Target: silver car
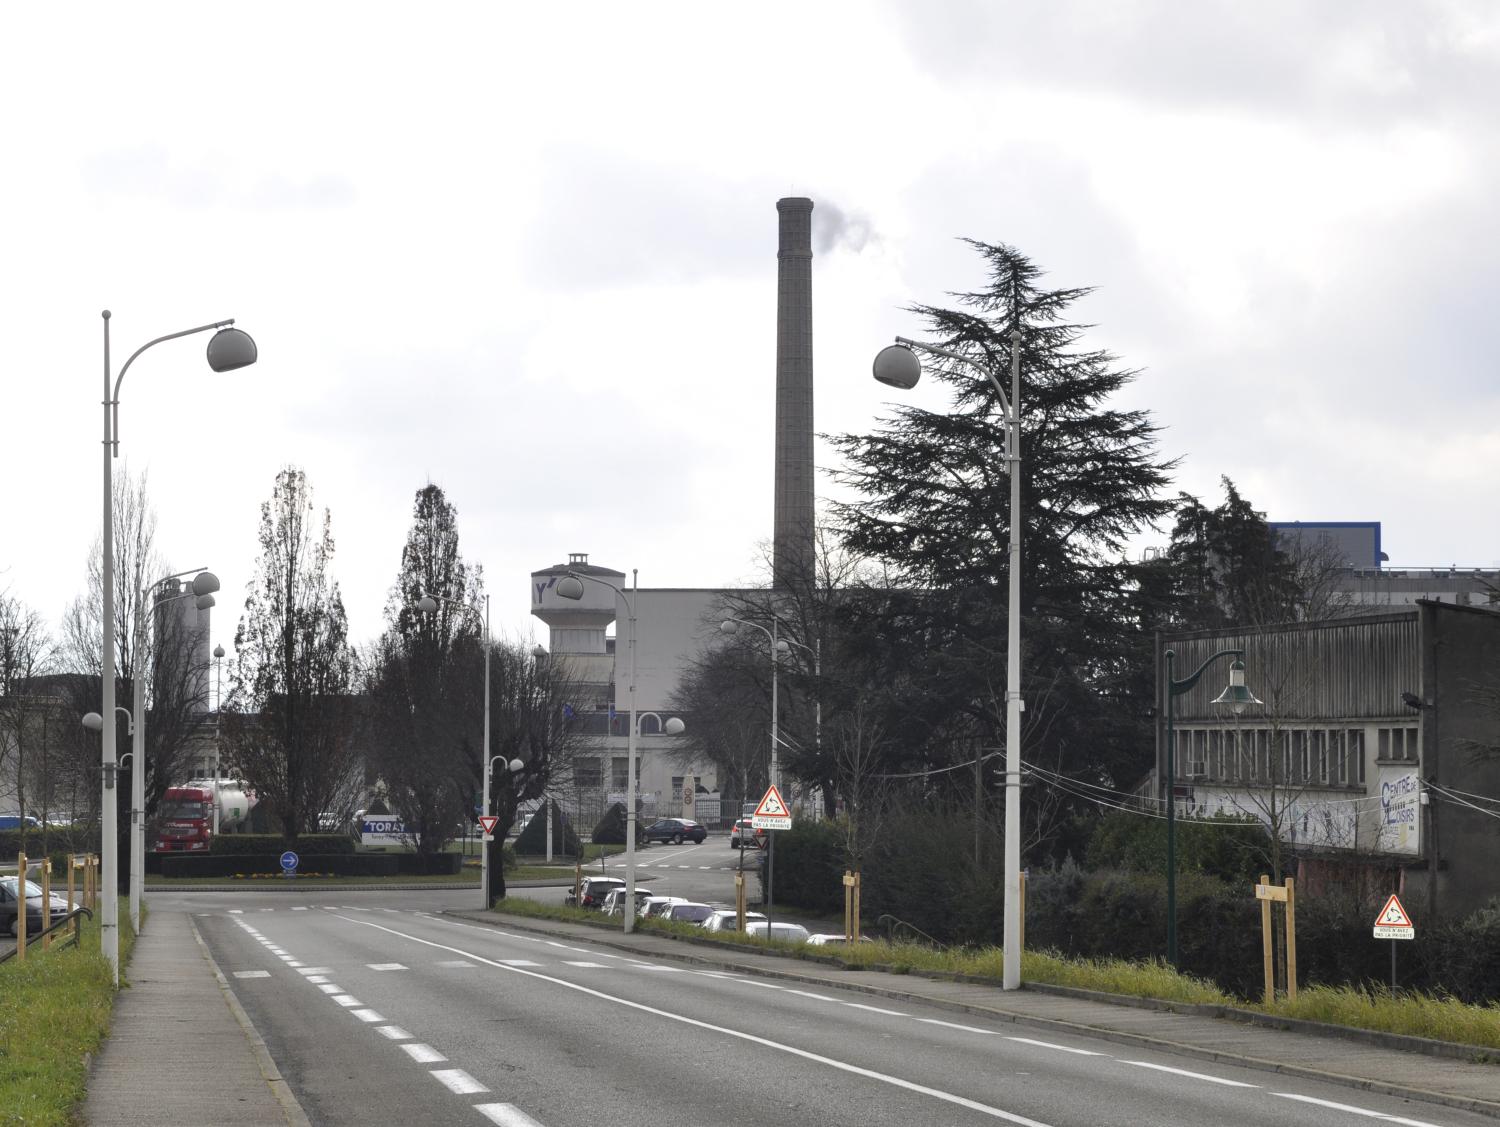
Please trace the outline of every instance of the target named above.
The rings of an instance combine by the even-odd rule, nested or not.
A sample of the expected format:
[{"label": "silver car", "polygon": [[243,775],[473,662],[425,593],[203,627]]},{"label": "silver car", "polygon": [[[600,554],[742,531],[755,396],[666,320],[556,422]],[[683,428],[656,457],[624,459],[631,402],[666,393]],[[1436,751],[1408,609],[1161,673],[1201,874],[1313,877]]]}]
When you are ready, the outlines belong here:
[{"label": "silver car", "polygon": [[[732,909],[716,909],[701,924],[707,931],[727,931],[732,932],[737,930],[737,913]],[[751,911],[745,913],[747,924],[753,921],[765,922],[766,918],[762,913]]]},{"label": "silver car", "polygon": [[[758,938],[768,938],[780,941],[799,943],[806,943],[810,938],[810,932],[804,927],[794,923],[776,922],[769,924],[763,920],[758,922],[747,922],[746,929],[747,936]],[[768,926],[771,932],[768,936]]]}]

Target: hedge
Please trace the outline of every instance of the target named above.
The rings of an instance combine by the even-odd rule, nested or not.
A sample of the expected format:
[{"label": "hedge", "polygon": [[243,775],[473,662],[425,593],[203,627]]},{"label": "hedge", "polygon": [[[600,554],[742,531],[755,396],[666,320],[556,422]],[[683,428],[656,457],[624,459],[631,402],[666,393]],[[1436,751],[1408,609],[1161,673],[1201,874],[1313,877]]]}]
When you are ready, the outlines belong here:
[{"label": "hedge", "polygon": [[[283,871],[279,854],[212,855],[185,854],[162,856],[161,868],[163,877],[221,877],[238,875],[279,874]],[[327,874],[345,876],[395,876],[402,872],[398,854],[299,854],[298,875]]]},{"label": "hedge", "polygon": [[233,855],[279,853],[290,848],[299,853],[326,855],[355,853],[355,842],[348,834],[303,834],[290,843],[280,834],[245,834],[218,834],[211,839],[209,852],[214,855]]}]

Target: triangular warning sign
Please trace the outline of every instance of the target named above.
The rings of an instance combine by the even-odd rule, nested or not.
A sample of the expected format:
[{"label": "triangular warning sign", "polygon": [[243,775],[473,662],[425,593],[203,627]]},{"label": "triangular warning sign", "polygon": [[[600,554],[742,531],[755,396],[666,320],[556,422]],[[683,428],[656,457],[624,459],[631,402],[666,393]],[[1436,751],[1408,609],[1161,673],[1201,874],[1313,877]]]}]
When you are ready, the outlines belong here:
[{"label": "triangular warning sign", "polygon": [[488,836],[493,834],[499,820],[498,816],[480,816],[479,820],[483,833]]},{"label": "triangular warning sign", "polygon": [[1397,927],[1410,928],[1414,926],[1405,911],[1396,894],[1392,894],[1379,914],[1375,922],[1375,927]]},{"label": "triangular warning sign", "polygon": [[765,794],[754,813],[755,817],[788,817],[788,811],[777,787],[772,785]]}]

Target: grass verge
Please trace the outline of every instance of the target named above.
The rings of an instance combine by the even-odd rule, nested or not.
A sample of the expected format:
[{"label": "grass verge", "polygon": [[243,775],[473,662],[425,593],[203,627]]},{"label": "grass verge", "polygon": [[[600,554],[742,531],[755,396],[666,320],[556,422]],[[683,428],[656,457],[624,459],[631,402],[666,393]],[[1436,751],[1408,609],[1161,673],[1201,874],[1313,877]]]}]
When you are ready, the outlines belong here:
[{"label": "grass verge", "polygon": [[[1500,1050],[1500,1002],[1482,1006],[1418,994],[1366,991],[1349,987],[1312,986],[1300,989],[1297,1000],[1279,999],[1272,1005],[1245,1003],[1220,990],[1210,982],[1179,973],[1162,961],[1070,959],[1052,952],[1028,951],[1023,954],[1022,980],[1176,1003],[1230,1006],[1285,1017]],[[835,958],[843,967],[898,973],[934,973],[1001,981],[1003,952],[998,948],[962,948],[936,949],[920,945],[865,942],[849,946],[817,947],[747,937],[734,933],[710,933],[690,924],[647,919],[637,924],[642,930],[788,953],[796,957]],[[603,917],[594,911],[546,905],[520,898],[509,898],[496,910],[518,916],[566,920],[602,926]]]},{"label": "grass verge", "polygon": [[[99,926],[96,920],[84,923],[81,945],[44,953],[30,948],[24,964],[13,959],[0,966],[0,1122],[46,1127],[64,1127],[76,1123],[76,1108],[84,1099],[87,1076],[87,1054],[95,1053],[108,1030],[115,995],[108,964],[99,950]],[[126,968],[135,937],[129,925],[128,905],[122,897],[119,926],[121,965]]]}]

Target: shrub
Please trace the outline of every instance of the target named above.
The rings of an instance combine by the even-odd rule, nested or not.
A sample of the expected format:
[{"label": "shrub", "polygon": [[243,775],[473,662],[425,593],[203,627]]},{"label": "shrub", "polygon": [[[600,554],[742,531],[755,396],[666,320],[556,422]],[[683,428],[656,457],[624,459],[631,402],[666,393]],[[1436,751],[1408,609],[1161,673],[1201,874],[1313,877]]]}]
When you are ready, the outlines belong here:
[{"label": "shrub", "polygon": [[[626,827],[627,823],[624,803],[615,803],[608,808],[593,829],[592,840],[595,844],[606,844],[621,845],[625,844]],[[638,818],[637,823],[637,844],[641,844],[643,829]]]},{"label": "shrub", "polygon": [[290,844],[280,834],[218,834],[210,841],[210,853],[214,855],[235,855],[276,853],[277,857],[289,847],[300,854],[351,854],[355,852],[355,842],[346,834],[304,834]]},{"label": "shrub", "polygon": [[[281,874],[280,853],[226,855],[196,854],[164,855],[162,859],[162,872],[164,877],[222,877]],[[414,857],[418,855],[376,854],[306,854],[299,857],[298,874],[328,874],[344,876],[393,876],[401,872],[399,857]]]},{"label": "shrub", "polygon": [[[580,851],[580,843],[570,820],[560,808],[552,803],[553,835],[553,847],[555,852],[577,857]],[[539,811],[517,838],[514,844],[515,853],[523,855],[543,855],[546,850],[546,817]]]},{"label": "shrub", "polygon": [[[842,911],[843,901],[844,844],[842,835],[834,823],[798,819],[790,831],[770,831],[774,838],[774,897],[777,902],[820,912]],[[766,867],[763,863],[760,872],[762,899],[764,903]]]},{"label": "shrub", "polygon": [[[1224,817],[1217,817],[1211,822],[1184,817],[1176,821],[1176,853],[1179,873],[1201,873],[1229,881],[1253,881],[1267,863],[1268,842],[1262,824],[1248,816],[1229,826]],[[1092,871],[1111,869],[1148,873],[1166,872],[1167,836],[1166,821],[1118,811],[1099,819],[1085,852],[1086,868]]]}]

